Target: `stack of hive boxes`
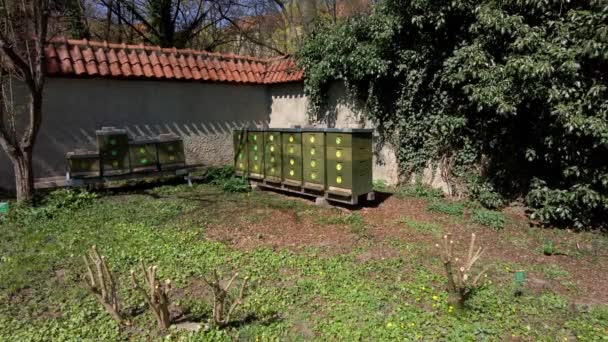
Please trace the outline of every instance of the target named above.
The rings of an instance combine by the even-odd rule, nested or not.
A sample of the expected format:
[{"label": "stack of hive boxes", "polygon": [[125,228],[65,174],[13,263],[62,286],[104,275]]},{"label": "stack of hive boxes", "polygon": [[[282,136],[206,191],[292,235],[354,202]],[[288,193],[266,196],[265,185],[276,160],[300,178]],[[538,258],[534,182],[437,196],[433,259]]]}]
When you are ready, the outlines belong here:
[{"label": "stack of hive boxes", "polygon": [[263,179],[264,175],[264,134],[263,130],[253,129],[248,132],[247,141],[248,157],[248,164],[249,176],[252,178]]},{"label": "stack of hive boxes", "polygon": [[129,145],[129,138],[126,130],[122,129],[118,129],[111,127],[105,127],[100,130],[96,131],[98,152],[100,156],[100,163],[102,175],[106,176],[110,176],[126,174],[130,172]]},{"label": "stack of hive boxes", "polygon": [[372,129],[328,129],[316,128],[294,129],[281,128],[264,130],[256,129],[234,131],[235,167],[237,173],[259,181],[268,186],[318,196],[322,194],[329,199],[353,204],[357,202],[358,197],[372,192]]},{"label": "stack of hive boxes", "polygon": [[246,175],[248,170],[247,142],[247,131],[243,130],[235,130],[233,133],[234,159],[235,173],[240,176]]},{"label": "stack of hive boxes", "polygon": [[183,142],[182,138],[174,134],[162,134],[158,136],[156,144],[158,157],[158,162],[160,170],[170,170],[183,167],[185,166],[185,156]]},{"label": "stack of hive boxes", "polygon": [[170,170],[185,167],[185,156],[182,138],[174,134],[163,134],[157,137],[137,137],[131,141],[126,130],[112,127],[105,127],[96,132],[98,151],[77,150],[66,154],[68,171],[71,178],[92,178],[104,176],[116,176],[141,172],[153,172],[161,170]]},{"label": "stack of hive boxes", "polygon": [[157,171],[158,157],[157,140],[149,137],[139,137],[133,140],[129,143],[131,168],[134,172]]},{"label": "stack of hive boxes", "polygon": [[325,162],[325,134],[323,129],[305,129],[302,134],[303,144],[303,187],[305,190],[316,191],[324,191],[326,183]]},{"label": "stack of hive boxes", "polygon": [[287,186],[296,187],[300,187],[302,184],[302,144],[301,146],[302,135],[300,129],[283,129],[281,132],[282,150],[283,160],[283,184]]},{"label": "stack of hive boxes", "polygon": [[269,131],[264,132],[265,140],[265,149],[264,156],[265,168],[264,179],[268,182],[277,184],[281,184],[282,178],[281,137],[281,133],[278,131]]}]

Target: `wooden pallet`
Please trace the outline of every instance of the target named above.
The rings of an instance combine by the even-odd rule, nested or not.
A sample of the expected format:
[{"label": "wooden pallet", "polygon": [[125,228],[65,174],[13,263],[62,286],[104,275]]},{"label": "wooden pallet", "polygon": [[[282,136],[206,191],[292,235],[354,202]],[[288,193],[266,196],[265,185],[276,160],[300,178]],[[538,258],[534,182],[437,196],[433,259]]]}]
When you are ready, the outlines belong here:
[{"label": "wooden pallet", "polygon": [[[331,202],[334,202],[351,205],[357,205],[359,202],[359,196],[351,196],[350,194],[340,193],[333,191],[327,191],[324,189],[317,186],[312,186],[309,184],[298,184],[287,182],[282,182],[282,183],[273,181],[250,179],[250,182],[254,185],[259,187],[297,194],[309,197],[317,198],[321,198]],[[374,192],[371,192],[366,195],[367,200],[373,201],[375,197]]]},{"label": "wooden pallet", "polygon": [[68,187],[77,187],[89,185],[98,185],[113,181],[121,181],[132,180],[150,177],[175,176],[183,176],[189,186],[192,186],[191,174],[197,167],[186,167],[176,169],[168,170],[136,172],[118,175],[107,175],[94,177],[78,178],[72,177],[70,173],[66,171],[65,186]]}]

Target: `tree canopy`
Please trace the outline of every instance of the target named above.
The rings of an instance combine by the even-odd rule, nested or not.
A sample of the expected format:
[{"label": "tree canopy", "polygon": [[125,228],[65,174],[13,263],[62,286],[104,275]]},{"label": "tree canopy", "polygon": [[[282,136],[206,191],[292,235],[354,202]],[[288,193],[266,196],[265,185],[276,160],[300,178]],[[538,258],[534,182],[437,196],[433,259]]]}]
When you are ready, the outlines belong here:
[{"label": "tree canopy", "polygon": [[364,103],[366,113],[398,148],[398,159],[404,174],[420,171],[431,161],[445,161],[455,183],[465,184],[467,193],[489,207],[501,206],[508,200],[523,198],[532,209],[531,217],[546,223],[558,223],[582,227],[607,224],[608,208],[608,3],[600,0],[565,1],[549,0],[457,0],[452,2],[419,0],[389,0],[376,7],[371,16],[362,16],[338,25],[319,24],[299,54],[299,59],[307,74],[306,90],[311,99],[312,111],[318,113],[323,106],[323,95],[333,80],[345,81],[350,94]]}]

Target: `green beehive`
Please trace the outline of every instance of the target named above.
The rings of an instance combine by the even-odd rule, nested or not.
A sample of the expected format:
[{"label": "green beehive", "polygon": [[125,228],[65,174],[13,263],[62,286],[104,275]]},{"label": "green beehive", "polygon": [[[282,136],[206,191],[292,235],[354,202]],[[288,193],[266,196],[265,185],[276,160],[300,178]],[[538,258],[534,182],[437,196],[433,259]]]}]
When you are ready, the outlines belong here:
[{"label": "green beehive", "polygon": [[101,174],[104,176],[108,176],[126,174],[130,172],[128,135],[125,129],[118,129],[111,127],[105,127],[100,130],[96,131],[98,151],[100,155],[100,160]]},{"label": "green beehive", "polygon": [[233,131],[234,162],[235,174],[239,176],[243,176],[247,173],[248,167],[247,142],[247,134],[246,130],[241,129],[237,129]]},{"label": "green beehive", "polygon": [[302,186],[302,136],[301,129],[281,129],[282,155],[282,162],[283,184],[290,186]]},{"label": "green beehive", "polygon": [[185,155],[183,142],[182,138],[175,134],[170,133],[168,134],[163,134],[159,135],[157,143],[158,162],[161,170],[168,170],[185,167]]},{"label": "green beehive", "polygon": [[325,136],[324,129],[316,128],[310,128],[306,129],[302,129],[303,183],[303,187],[306,189],[316,191],[324,191],[326,186],[325,161]]},{"label": "green beehive", "polygon": [[249,129],[247,133],[248,166],[249,176],[251,178],[260,179],[264,179],[264,131],[261,129]]},{"label": "green beehive", "polygon": [[372,192],[372,129],[326,129],[326,135],[327,188],[328,198],[336,199],[338,200],[343,199],[352,203],[357,203],[358,196]]},{"label": "green beehive", "polygon": [[158,170],[157,139],[153,139],[149,137],[137,137],[137,138],[129,142],[130,156],[130,164],[133,172],[150,172]]},{"label": "green beehive", "polygon": [[81,178],[98,177],[100,174],[100,161],[99,154],[93,151],[78,150],[73,152],[68,152],[66,156],[68,168],[69,175],[73,178]]},{"label": "green beehive", "polygon": [[265,170],[265,175],[264,179],[269,182],[276,183],[281,183],[282,179],[282,166],[281,143],[281,133],[277,130],[268,130],[264,133],[264,137],[265,150],[264,154]]}]

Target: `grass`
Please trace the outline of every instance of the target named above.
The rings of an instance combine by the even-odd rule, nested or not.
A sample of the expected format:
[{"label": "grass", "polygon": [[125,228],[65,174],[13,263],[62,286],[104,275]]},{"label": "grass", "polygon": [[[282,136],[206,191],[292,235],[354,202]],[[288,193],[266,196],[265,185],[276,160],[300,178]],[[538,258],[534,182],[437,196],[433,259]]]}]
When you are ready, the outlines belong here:
[{"label": "grass", "polygon": [[[513,336],[525,340],[562,340],[573,336],[582,341],[598,340],[608,335],[608,307],[602,304],[587,310],[573,310],[566,299],[555,293],[529,294],[514,299],[510,280],[487,282],[471,299],[468,310],[461,316],[449,313],[440,261],[418,251],[381,259],[357,260],[360,249],[374,246],[371,242],[347,253],[320,255],[318,249],[309,248],[296,252],[281,248],[260,247],[249,250],[240,250],[206,238],[207,228],[217,224],[236,224],[244,212],[258,209],[289,212],[312,224],[343,224],[354,230],[364,229],[368,224],[360,213],[332,215],[305,202],[269,193],[226,193],[218,186],[198,185],[192,186],[166,186],[128,193],[109,193],[99,198],[84,195],[65,200],[61,199],[34,210],[15,210],[0,222],[0,334],[1,341],[80,340],[117,340],[121,338],[115,324],[83,286],[82,254],[94,243],[106,255],[122,286],[120,293],[129,312],[142,311],[142,298],[128,288],[129,271],[141,260],[157,265],[160,277],[173,279],[175,299],[190,316],[204,320],[209,317],[210,309],[206,296],[190,285],[216,268],[226,275],[236,270],[252,278],[249,295],[233,317],[239,323],[225,330],[201,331],[194,333],[172,330],[166,339],[183,341],[278,340],[390,341],[397,340],[505,340]],[[138,330],[132,330],[127,339],[138,341],[157,339],[151,314],[145,312],[131,317]],[[405,223],[417,230],[432,232],[437,228],[433,224],[404,219]],[[568,276],[556,269],[543,269],[547,274],[561,279]],[[272,218],[249,216],[259,224]],[[391,245],[408,246],[403,242],[391,240]]]},{"label": "grass", "polygon": [[397,197],[402,198],[413,197],[417,198],[434,199],[443,198],[443,193],[440,189],[436,189],[422,183],[418,182],[402,186],[396,189],[395,194]]},{"label": "grass", "polygon": [[344,215],[342,213],[335,216],[324,217],[320,217],[317,219],[317,223],[322,224],[330,224],[345,225],[349,227],[350,232],[355,234],[362,238],[367,237],[366,232],[366,224],[360,214],[356,212]]},{"label": "grass", "polygon": [[458,217],[462,217],[464,214],[465,207],[464,203],[458,202],[452,202],[440,200],[433,200],[428,203],[427,209],[431,212],[446,214],[451,216]]},{"label": "grass", "polygon": [[441,227],[437,224],[414,220],[407,217],[401,217],[395,222],[399,224],[404,224],[413,229],[421,233],[427,233],[437,237],[441,236],[443,231]]},{"label": "grass", "polygon": [[472,221],[478,224],[499,230],[504,228],[506,223],[506,219],[503,213],[496,211],[489,210],[481,208],[472,210]]}]

